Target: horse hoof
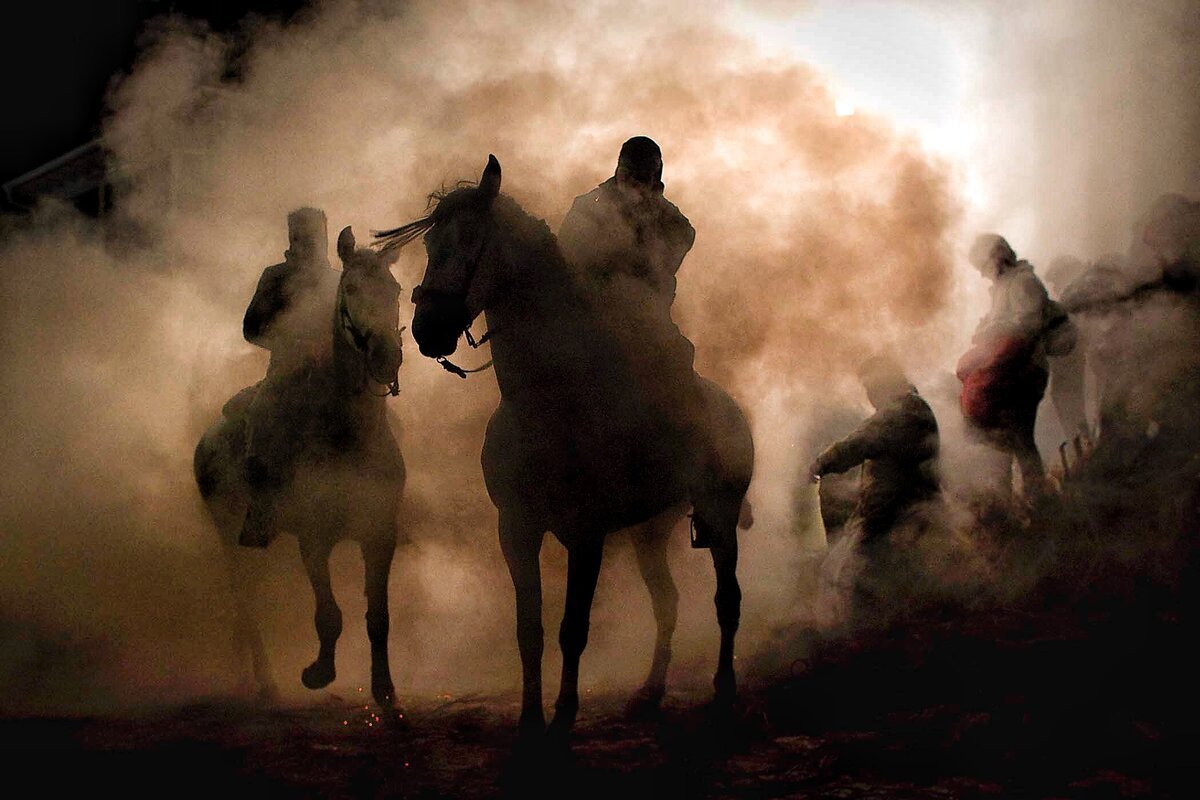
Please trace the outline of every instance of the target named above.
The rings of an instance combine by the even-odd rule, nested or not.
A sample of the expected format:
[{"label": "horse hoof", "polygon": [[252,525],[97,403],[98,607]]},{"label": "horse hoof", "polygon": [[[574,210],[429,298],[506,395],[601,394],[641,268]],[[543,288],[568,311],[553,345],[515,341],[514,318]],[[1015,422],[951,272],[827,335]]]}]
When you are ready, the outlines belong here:
[{"label": "horse hoof", "polygon": [[553,754],[569,751],[570,736],[574,721],[567,721],[556,714],[545,731],[545,744]]},{"label": "horse hoof", "polygon": [[546,730],[546,724],[544,715],[540,707],[533,710],[522,711],[518,723],[518,737],[521,742],[530,743],[541,740]]},{"label": "horse hoof", "polygon": [[647,686],[640,688],[628,701],[625,708],[626,717],[632,719],[644,719],[654,716],[660,709],[662,701],[665,695],[665,686]]},{"label": "horse hoof", "polygon": [[332,663],[324,663],[318,660],[302,671],[302,683],[307,689],[316,690],[328,686],[336,677],[335,669]]}]

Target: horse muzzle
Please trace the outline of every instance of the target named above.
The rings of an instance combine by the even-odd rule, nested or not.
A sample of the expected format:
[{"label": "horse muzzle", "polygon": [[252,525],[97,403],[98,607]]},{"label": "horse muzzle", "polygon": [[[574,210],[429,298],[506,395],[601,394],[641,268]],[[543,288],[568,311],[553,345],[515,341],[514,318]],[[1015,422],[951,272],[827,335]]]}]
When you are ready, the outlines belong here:
[{"label": "horse muzzle", "polygon": [[412,333],[422,355],[432,358],[449,356],[456,351],[459,338],[470,323],[470,315],[463,298],[459,295],[440,292],[420,291],[418,286],[414,293],[415,309],[412,326]]}]

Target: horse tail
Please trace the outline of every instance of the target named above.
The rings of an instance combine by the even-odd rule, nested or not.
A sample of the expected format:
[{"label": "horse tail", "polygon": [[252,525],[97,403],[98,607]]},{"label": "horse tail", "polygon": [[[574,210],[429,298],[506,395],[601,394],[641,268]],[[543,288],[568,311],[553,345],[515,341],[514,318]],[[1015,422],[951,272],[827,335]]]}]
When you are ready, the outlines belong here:
[{"label": "horse tail", "polygon": [[741,506],[737,525],[740,530],[747,530],[752,527],[754,520],[752,506],[748,498],[743,498]]}]

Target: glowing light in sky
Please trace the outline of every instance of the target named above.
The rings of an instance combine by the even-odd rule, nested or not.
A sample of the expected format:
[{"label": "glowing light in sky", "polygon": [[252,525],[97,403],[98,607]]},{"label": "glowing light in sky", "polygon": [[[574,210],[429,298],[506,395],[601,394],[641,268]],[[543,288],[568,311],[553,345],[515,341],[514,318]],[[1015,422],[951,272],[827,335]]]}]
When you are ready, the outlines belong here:
[{"label": "glowing light in sky", "polygon": [[949,156],[962,156],[970,145],[970,130],[963,110],[969,107],[970,40],[979,14],[945,6],[932,7],[900,2],[865,1],[861,2],[817,2],[800,6],[794,14],[744,12],[734,20],[734,26],[755,38],[768,51],[810,62],[829,76],[839,116],[874,112],[915,133],[930,150]]}]

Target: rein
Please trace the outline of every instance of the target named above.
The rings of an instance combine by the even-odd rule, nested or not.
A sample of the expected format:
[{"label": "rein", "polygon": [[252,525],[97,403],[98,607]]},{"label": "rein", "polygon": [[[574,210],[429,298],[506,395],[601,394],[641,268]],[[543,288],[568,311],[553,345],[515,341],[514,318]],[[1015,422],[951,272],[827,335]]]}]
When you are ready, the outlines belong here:
[{"label": "rein", "polygon": [[[493,366],[494,359],[490,359],[480,366],[472,369],[465,369],[453,363],[443,356],[439,356],[435,359],[446,371],[456,375],[465,380],[468,375],[485,371]],[[475,340],[468,325],[463,332],[467,342],[471,348],[476,349],[491,339],[493,334],[491,330],[486,331],[479,340]]]}]

